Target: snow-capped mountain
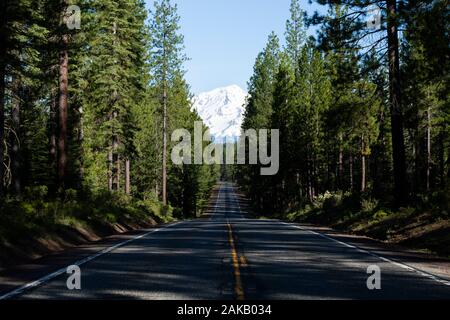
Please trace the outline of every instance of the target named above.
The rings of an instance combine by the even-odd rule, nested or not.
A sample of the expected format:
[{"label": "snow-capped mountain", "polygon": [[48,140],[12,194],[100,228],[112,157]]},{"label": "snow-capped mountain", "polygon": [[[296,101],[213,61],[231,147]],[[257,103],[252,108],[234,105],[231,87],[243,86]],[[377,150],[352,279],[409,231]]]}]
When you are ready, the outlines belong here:
[{"label": "snow-capped mountain", "polygon": [[245,110],[244,105],[247,94],[243,89],[236,85],[232,85],[222,88],[218,88],[208,92],[202,93],[195,97],[193,101],[193,109],[197,111],[197,112],[204,122],[210,129],[210,132],[216,141],[223,141],[226,139],[235,139],[240,136],[240,130],[242,122],[244,110]]}]

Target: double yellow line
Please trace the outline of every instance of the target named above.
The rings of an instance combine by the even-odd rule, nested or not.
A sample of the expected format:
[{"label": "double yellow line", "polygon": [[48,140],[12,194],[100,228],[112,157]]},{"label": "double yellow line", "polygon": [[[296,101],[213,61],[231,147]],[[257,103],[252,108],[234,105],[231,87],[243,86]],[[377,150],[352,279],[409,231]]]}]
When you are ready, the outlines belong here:
[{"label": "double yellow line", "polygon": [[244,300],[245,298],[240,269],[240,266],[244,267],[248,266],[245,257],[242,255],[239,260],[238,252],[237,252],[233,235],[233,230],[231,224],[227,222],[229,242],[231,248],[232,258],[232,262],[234,271],[235,281],[235,292],[237,300]]}]

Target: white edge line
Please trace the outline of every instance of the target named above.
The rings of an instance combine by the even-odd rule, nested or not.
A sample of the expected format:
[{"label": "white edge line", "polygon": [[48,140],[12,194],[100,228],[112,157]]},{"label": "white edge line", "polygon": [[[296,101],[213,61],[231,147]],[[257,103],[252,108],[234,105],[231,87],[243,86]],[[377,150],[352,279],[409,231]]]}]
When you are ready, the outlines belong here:
[{"label": "white edge line", "polygon": [[313,234],[337,243],[346,247],[354,249],[360,252],[377,258],[385,262],[391,263],[396,266],[412,272],[414,272],[422,276],[435,281],[446,286],[450,286],[450,281],[440,277],[432,274],[410,266],[404,263],[395,261],[391,259],[382,256],[370,251],[361,248],[351,244],[349,244],[326,235],[309,229],[298,225],[293,224],[278,220],[274,220],[281,222],[281,223],[294,228],[309,232]]},{"label": "white edge line", "polygon": [[[110,247],[106,248],[102,250],[97,253],[75,262],[71,265],[81,266],[89,262],[128,244],[132,242],[143,238],[149,235],[168,228],[178,225],[184,221],[180,221],[167,226],[152,230],[152,231],[141,234],[131,239],[122,242]],[[40,278],[36,280],[21,286],[5,294],[0,296],[0,300],[6,300],[22,294],[27,291],[40,286],[44,284],[66,272],[68,266],[67,266]]]}]

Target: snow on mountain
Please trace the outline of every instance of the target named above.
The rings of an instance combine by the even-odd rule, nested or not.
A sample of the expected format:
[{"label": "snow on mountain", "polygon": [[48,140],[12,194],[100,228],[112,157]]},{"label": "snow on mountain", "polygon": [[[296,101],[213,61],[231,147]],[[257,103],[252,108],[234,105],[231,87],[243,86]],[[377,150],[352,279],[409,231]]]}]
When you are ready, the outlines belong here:
[{"label": "snow on mountain", "polygon": [[197,111],[197,112],[204,122],[210,129],[210,132],[216,141],[223,141],[226,139],[235,139],[240,136],[240,130],[245,109],[244,105],[247,94],[243,89],[236,85],[232,85],[222,88],[218,88],[208,92],[202,93],[195,97],[193,101],[193,109]]}]

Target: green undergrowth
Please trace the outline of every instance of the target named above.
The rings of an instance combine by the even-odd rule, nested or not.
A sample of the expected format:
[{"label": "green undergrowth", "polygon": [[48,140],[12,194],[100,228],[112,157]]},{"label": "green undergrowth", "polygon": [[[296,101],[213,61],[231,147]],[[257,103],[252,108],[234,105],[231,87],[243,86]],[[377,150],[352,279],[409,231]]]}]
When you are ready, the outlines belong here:
[{"label": "green undergrowth", "polygon": [[101,192],[79,196],[75,190],[67,190],[63,199],[52,199],[47,196],[48,191],[45,185],[26,189],[21,199],[7,198],[2,200],[0,207],[0,240],[13,243],[22,237],[44,236],[52,232],[56,232],[64,227],[81,228],[105,226],[117,224],[132,225],[138,225],[169,222],[174,220],[172,213],[174,209],[169,206],[164,206],[155,199],[136,199],[121,193]]},{"label": "green undergrowth", "polygon": [[410,206],[395,209],[384,203],[365,194],[355,194],[340,192],[327,193],[318,197],[313,203],[306,205],[300,210],[287,213],[283,218],[292,222],[300,222],[328,226],[338,230],[371,237],[379,240],[401,244],[446,256],[450,256],[450,192],[439,192],[423,195],[412,201]]}]

